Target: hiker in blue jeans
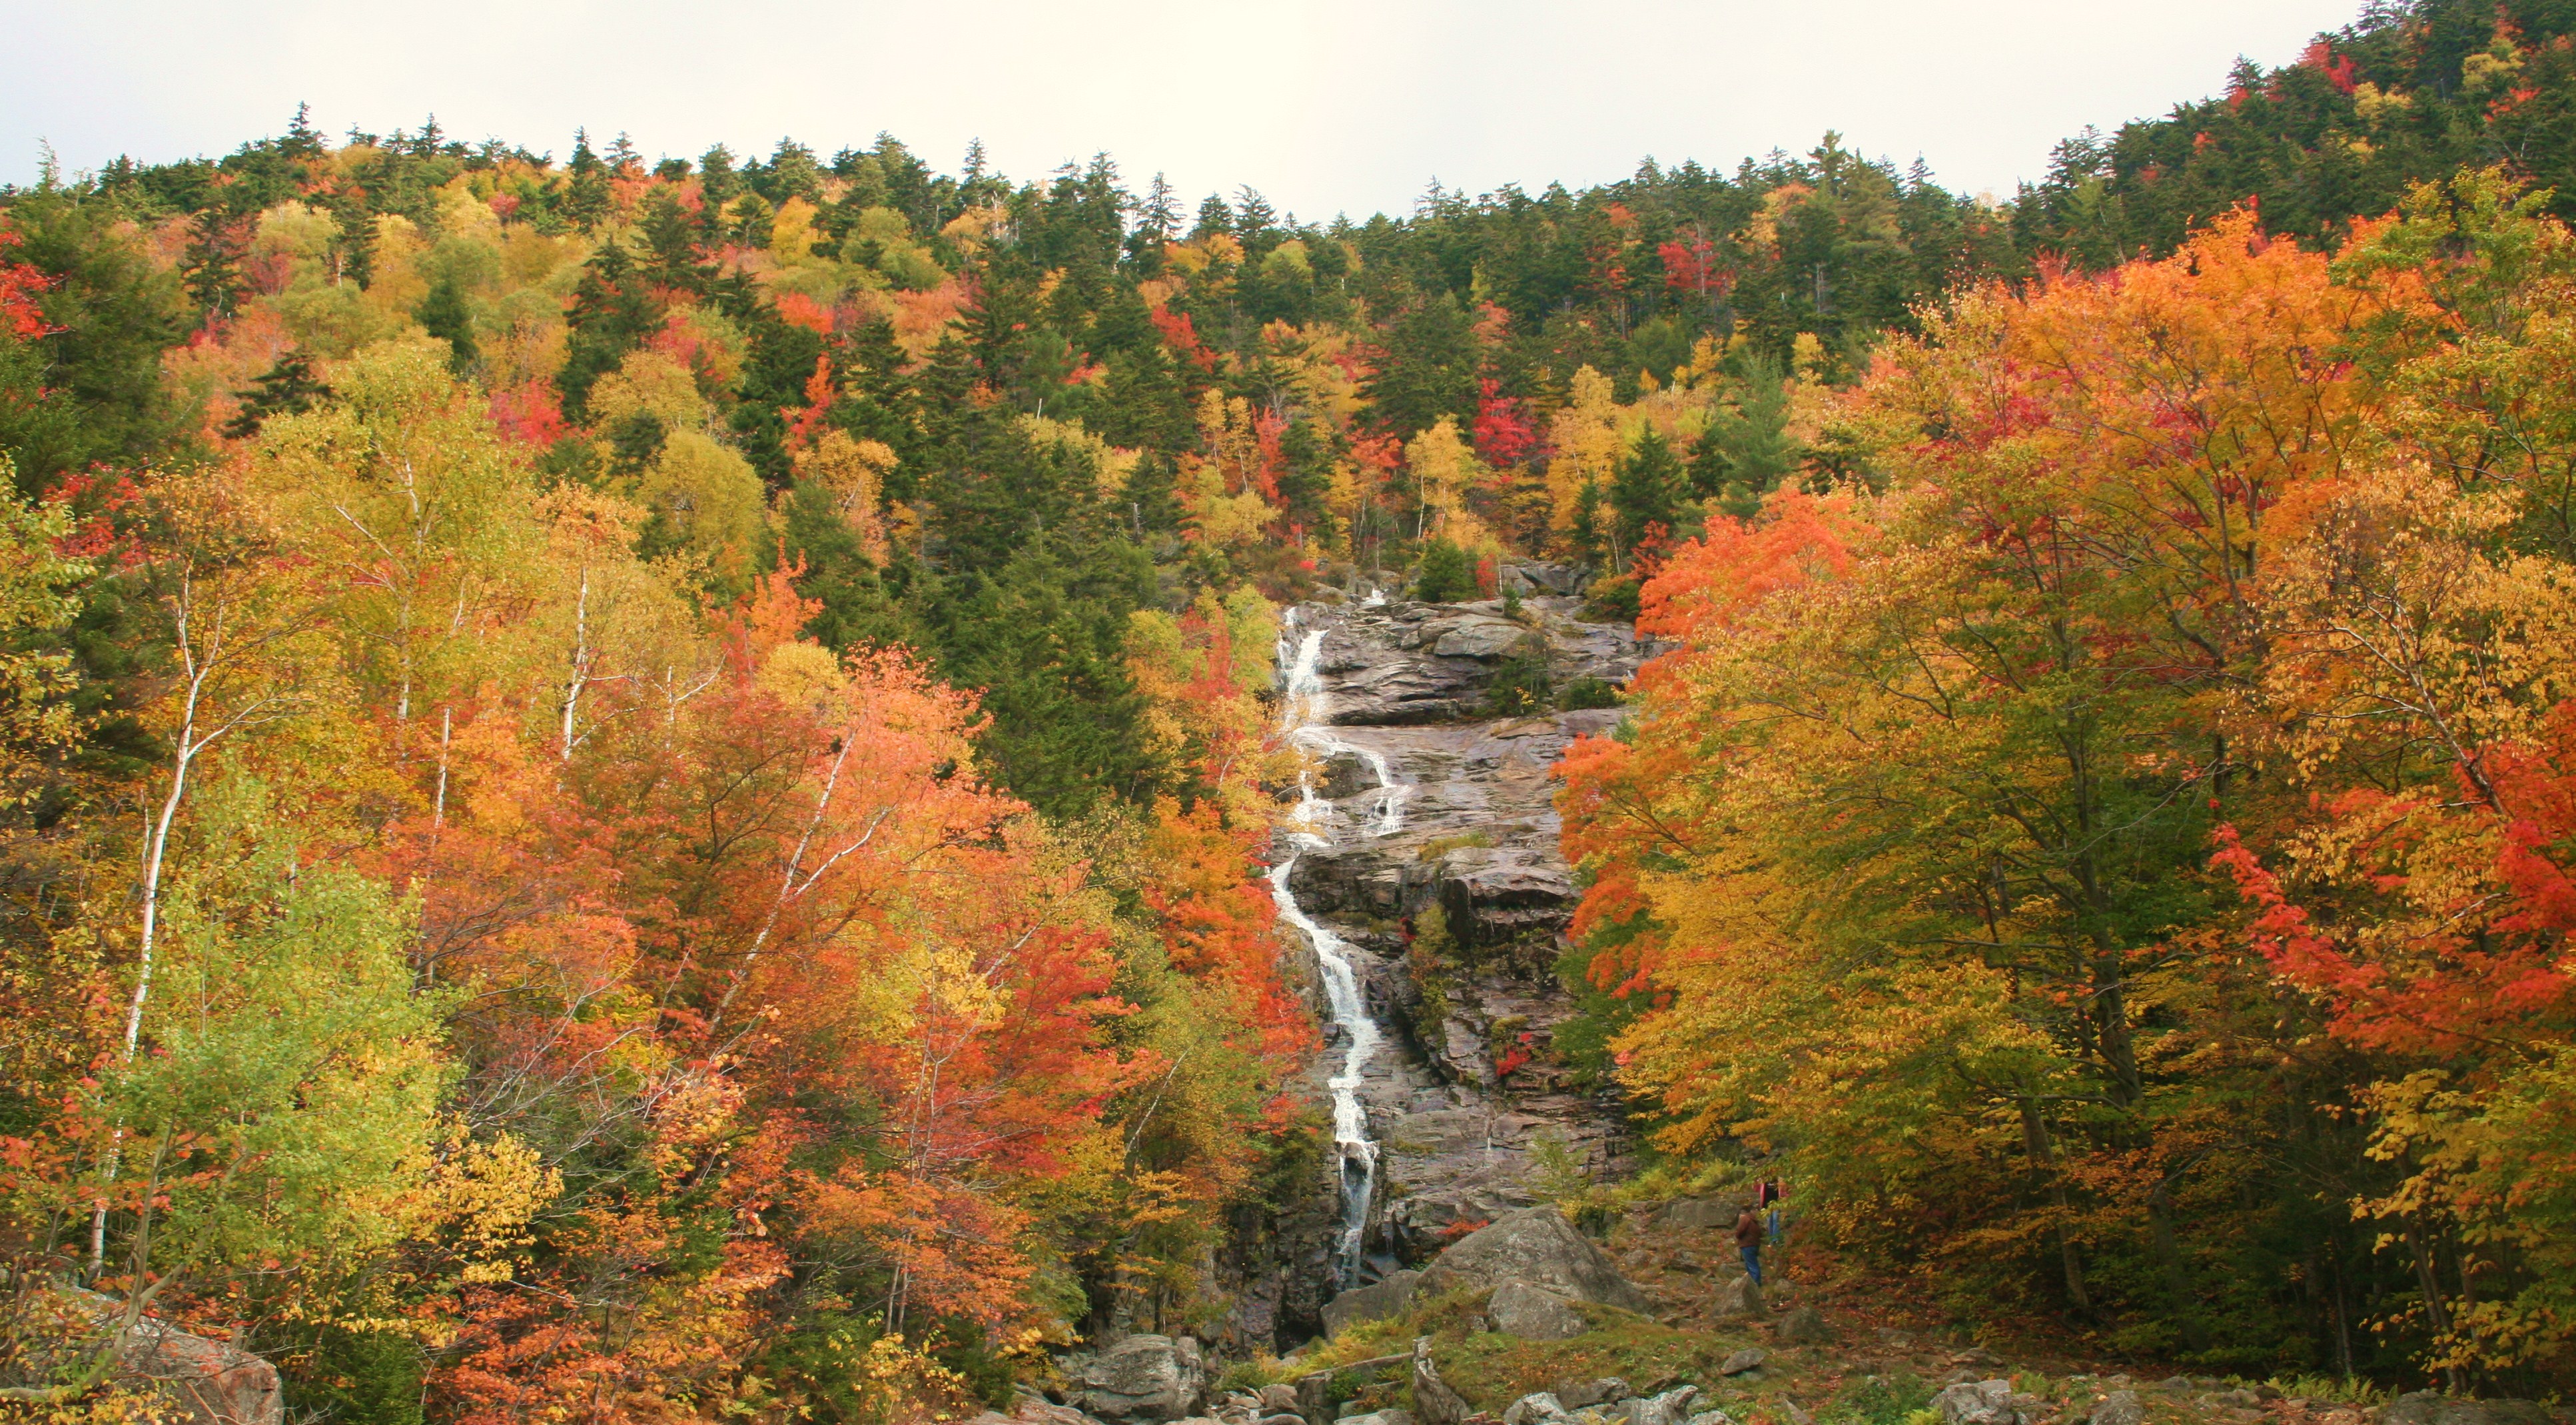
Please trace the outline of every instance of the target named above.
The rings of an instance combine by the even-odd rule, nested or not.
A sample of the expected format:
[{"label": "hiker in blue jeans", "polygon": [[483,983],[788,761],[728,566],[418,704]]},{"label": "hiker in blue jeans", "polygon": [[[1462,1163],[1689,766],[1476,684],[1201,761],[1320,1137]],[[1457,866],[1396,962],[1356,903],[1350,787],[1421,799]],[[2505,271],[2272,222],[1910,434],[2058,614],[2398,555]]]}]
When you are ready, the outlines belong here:
[{"label": "hiker in blue jeans", "polygon": [[1734,1240],[1739,1249],[1748,1275],[1755,1287],[1760,1288],[1763,1284],[1760,1255],[1763,1237],[1763,1226],[1753,1207],[1749,1205],[1742,1209],[1733,1231]]}]

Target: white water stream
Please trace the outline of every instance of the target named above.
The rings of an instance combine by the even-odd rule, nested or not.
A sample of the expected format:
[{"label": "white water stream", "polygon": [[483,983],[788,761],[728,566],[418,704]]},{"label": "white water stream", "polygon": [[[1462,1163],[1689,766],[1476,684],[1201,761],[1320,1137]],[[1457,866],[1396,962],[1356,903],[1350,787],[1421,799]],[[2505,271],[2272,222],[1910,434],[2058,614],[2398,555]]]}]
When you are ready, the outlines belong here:
[{"label": "white water stream", "polygon": [[[1330,1022],[1341,1031],[1344,1050],[1341,1071],[1327,1079],[1334,1107],[1336,1141],[1341,1165],[1342,1226],[1334,1256],[1338,1286],[1355,1286],[1377,1166],[1378,1147],[1367,1135],[1366,1111],[1358,1096],[1363,1070],[1383,1041],[1378,1026],[1369,1015],[1347,943],[1306,914],[1288,887],[1289,876],[1303,852],[1333,846],[1334,805],[1318,793],[1312,765],[1301,772],[1298,805],[1292,813],[1289,840],[1298,849],[1272,870],[1269,877],[1280,916],[1307,936],[1322,967]],[[1378,783],[1381,795],[1366,832],[1379,837],[1399,831],[1407,787],[1395,781],[1383,753],[1336,738],[1325,720],[1330,708],[1317,669],[1325,629],[1299,634],[1296,609],[1285,615],[1278,651],[1285,695],[1281,726],[1291,741],[1327,757],[1352,753],[1366,761]]]}]

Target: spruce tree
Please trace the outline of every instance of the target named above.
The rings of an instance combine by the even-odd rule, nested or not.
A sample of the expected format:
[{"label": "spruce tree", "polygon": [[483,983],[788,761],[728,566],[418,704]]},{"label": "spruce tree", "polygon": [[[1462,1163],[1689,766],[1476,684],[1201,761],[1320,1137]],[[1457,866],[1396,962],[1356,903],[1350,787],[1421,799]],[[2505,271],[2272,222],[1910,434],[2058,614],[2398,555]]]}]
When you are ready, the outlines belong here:
[{"label": "spruce tree", "polygon": [[333,394],[313,373],[309,359],[300,349],[289,349],[267,371],[255,379],[253,388],[242,394],[242,402],[235,416],[222,427],[223,435],[236,440],[254,437],[269,417],[302,413]]},{"label": "spruce tree", "polygon": [[197,213],[191,221],[183,271],[188,294],[203,320],[214,320],[229,315],[241,284],[239,265],[242,235],[239,227],[222,209],[209,207]]},{"label": "spruce tree", "polygon": [[446,340],[451,348],[450,369],[461,375],[470,371],[479,359],[479,349],[474,336],[472,317],[460,286],[452,273],[443,273],[413,312],[415,319],[429,335]]},{"label": "spruce tree", "polygon": [[1650,425],[1641,433],[1635,447],[1617,462],[1610,494],[1621,548],[1631,551],[1659,526],[1668,534],[1679,529],[1684,513],[1683,503],[1687,496],[1686,471],[1663,435]]}]

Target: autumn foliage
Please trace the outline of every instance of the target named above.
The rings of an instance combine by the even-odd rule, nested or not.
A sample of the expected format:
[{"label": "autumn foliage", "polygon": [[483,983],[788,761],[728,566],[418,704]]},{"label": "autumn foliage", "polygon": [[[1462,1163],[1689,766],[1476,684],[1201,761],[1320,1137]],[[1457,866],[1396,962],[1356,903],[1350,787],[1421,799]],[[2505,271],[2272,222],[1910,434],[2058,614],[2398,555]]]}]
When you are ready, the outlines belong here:
[{"label": "autumn foliage", "polygon": [[2173,258],[1965,293],[1916,340],[1892,343],[1824,421],[1869,453],[1857,479],[1816,474],[1680,547],[1644,585],[1640,628],[1682,645],[1639,675],[1635,735],[1577,743],[1562,767],[1567,848],[1592,878],[1577,923],[1596,986],[1642,1005],[1613,1045],[1671,1152],[1710,1153],[1738,1135],[1789,1156],[1839,1238],[1880,1258],[2042,1299],[2123,1339],[2206,1360],[2279,1368],[2312,1343],[2330,1366],[2553,1378],[2566,1367],[2576,1262],[2566,1254],[2576,983],[2566,958],[2576,664],[2558,417],[2542,413],[2575,271],[2568,232],[2491,174],[2423,190],[2332,258],[2265,235],[2249,211],[2210,225]]}]

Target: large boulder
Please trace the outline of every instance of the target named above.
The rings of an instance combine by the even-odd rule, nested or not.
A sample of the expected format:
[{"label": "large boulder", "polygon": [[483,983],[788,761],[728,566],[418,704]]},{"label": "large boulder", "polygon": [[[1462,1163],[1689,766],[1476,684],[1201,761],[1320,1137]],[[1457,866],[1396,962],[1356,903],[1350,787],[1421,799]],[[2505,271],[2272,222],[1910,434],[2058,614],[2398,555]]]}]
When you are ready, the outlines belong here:
[{"label": "large boulder", "polygon": [[1557,1382],[1550,1393],[1567,1411],[1613,1403],[1630,1397],[1632,1393],[1626,1379],[1618,1377],[1602,1377],[1585,1380],[1566,1380]]},{"label": "large boulder", "polygon": [[1722,1320],[1759,1319],[1767,1315],[1767,1307],[1761,1288],[1746,1275],[1739,1274],[1725,1280],[1718,1288],[1712,1307],[1713,1312]]},{"label": "large boulder", "polygon": [[1519,653],[1533,652],[1545,648],[1542,636],[1518,623],[1501,618],[1467,617],[1450,624],[1441,630],[1431,644],[1430,651],[1439,657],[1465,657],[1488,660]]},{"label": "large boulder", "polygon": [[1628,1402],[1628,1425],[1686,1425],[1699,1392],[1697,1385],[1685,1384],[1654,1396]]},{"label": "large boulder", "polygon": [[2112,1391],[2092,1407],[2090,1413],[2091,1425],[2144,1425],[2145,1411],[2135,1392],[2123,1389]]},{"label": "large boulder", "polygon": [[1658,1225],[1668,1228],[1707,1230],[1732,1227],[1741,1209],[1740,1203],[1714,1198],[1685,1198],[1669,1202],[1655,1215]]},{"label": "large boulder", "polygon": [[1083,1363],[1078,1372],[1081,1409],[1106,1421],[1150,1425],[1186,1419],[1196,1414],[1207,1395],[1207,1375],[1199,1343],[1192,1338],[1144,1334],[1129,1336]]},{"label": "large boulder", "polygon": [[1819,1310],[1811,1306],[1801,1306],[1786,1312],[1774,1328],[1774,1341],[1789,1345],[1821,1344],[1831,1342],[1834,1332]]},{"label": "large boulder", "polygon": [[2033,1396],[2016,1394],[2009,1379],[1993,1379],[1980,1382],[1962,1381],[1945,1387],[1931,1402],[1947,1425],[2034,1425],[2046,1415],[2046,1405]]},{"label": "large boulder", "polygon": [[1401,1314],[1412,1298],[1421,1273],[1410,1269],[1393,1272],[1377,1283],[1344,1291],[1322,1306],[1320,1313],[1326,1337],[1334,1336],[1356,1324],[1389,1318]]},{"label": "large boulder", "polygon": [[[112,1379],[127,1388],[159,1394],[176,1408],[172,1419],[194,1425],[281,1425],[284,1416],[281,1383],[275,1367],[264,1359],[145,1315],[128,1325],[126,1303],[98,1293],[63,1286],[39,1299],[35,1336],[54,1345],[51,1352],[40,1348],[34,1355],[73,1370],[94,1358],[100,1347],[112,1344]],[[44,1359],[30,1359],[29,1365],[47,1366]]]},{"label": "large boulder", "polygon": [[1553,1205],[1509,1213],[1448,1247],[1424,1269],[1416,1289],[1431,1296],[1462,1288],[1493,1289],[1513,1279],[1568,1297],[1642,1313],[1652,1310],[1650,1302],[1638,1288],[1621,1276],[1607,1255],[1576,1231]]},{"label": "large boulder", "polygon": [[1506,1282],[1494,1291],[1486,1309],[1496,1331],[1521,1339],[1537,1341],[1567,1340],[1580,1335],[1589,1327],[1584,1319],[1564,1297],[1518,1280]]}]

